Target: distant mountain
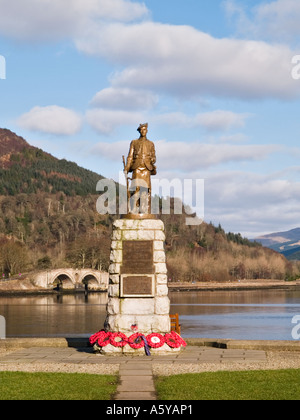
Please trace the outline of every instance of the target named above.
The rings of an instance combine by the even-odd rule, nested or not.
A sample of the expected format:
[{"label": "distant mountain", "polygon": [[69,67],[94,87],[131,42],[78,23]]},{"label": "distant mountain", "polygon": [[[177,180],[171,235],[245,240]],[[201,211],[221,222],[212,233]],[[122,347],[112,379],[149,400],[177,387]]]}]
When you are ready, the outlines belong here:
[{"label": "distant mountain", "polygon": [[289,231],[283,232],[278,232],[265,235],[255,238],[256,241],[261,243],[264,246],[272,246],[278,244],[282,244],[287,242],[300,240],[300,228],[296,228]]},{"label": "distant mountain", "polygon": [[292,260],[300,260],[300,228],[296,228],[285,232],[278,232],[266,235],[255,238],[255,241],[259,242],[264,246],[272,249],[284,255],[287,259]]},{"label": "distant mountain", "polygon": [[294,247],[289,250],[281,252],[288,260],[300,260],[300,247]]},{"label": "distant mountain", "polygon": [[89,194],[96,194],[96,184],[102,176],[86,169],[79,167],[76,163],[68,161],[64,159],[58,159],[38,148],[29,145],[27,141],[21,137],[7,129],[0,129],[0,195],[15,195],[21,193],[35,193],[44,192],[53,194],[58,192],[62,192],[70,196],[78,195],[83,196]]}]

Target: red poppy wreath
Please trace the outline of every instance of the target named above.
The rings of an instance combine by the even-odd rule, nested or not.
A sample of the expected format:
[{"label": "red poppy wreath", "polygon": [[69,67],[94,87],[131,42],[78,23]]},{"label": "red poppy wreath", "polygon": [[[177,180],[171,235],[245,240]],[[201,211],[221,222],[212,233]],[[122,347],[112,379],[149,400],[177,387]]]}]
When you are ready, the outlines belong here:
[{"label": "red poppy wreath", "polygon": [[89,339],[89,343],[92,345],[94,345],[97,341],[100,336],[101,338],[101,336],[103,332],[103,331],[104,330],[100,331],[92,335]]},{"label": "red poppy wreath", "polygon": [[110,344],[111,344],[116,347],[123,347],[128,343],[128,339],[126,335],[120,332],[116,332],[118,333],[111,333],[110,338]]},{"label": "red poppy wreath", "polygon": [[176,332],[172,331],[172,332],[165,335],[165,340],[168,345],[172,348],[178,348],[182,346],[186,347],[186,343]]},{"label": "red poppy wreath", "polygon": [[162,347],[165,342],[165,338],[161,334],[157,333],[152,333],[148,335],[147,334],[146,340],[147,338],[148,345],[152,348],[158,348]]},{"label": "red poppy wreath", "polygon": [[138,349],[144,347],[145,344],[143,338],[142,339],[143,334],[139,333],[134,333],[136,334],[132,334],[128,339],[128,342],[131,348]]},{"label": "red poppy wreath", "polygon": [[100,347],[104,347],[108,345],[110,343],[110,339],[111,333],[109,332],[101,331],[98,337],[98,339],[97,343]]}]

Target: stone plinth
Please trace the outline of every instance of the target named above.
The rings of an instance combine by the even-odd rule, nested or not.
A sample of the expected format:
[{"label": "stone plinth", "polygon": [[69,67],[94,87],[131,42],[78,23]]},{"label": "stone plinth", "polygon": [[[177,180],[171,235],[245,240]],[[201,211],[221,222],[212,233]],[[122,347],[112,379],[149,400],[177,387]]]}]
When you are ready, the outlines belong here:
[{"label": "stone plinth", "polygon": [[[130,220],[122,219],[115,221],[113,227],[109,273],[107,316],[105,327],[106,331],[122,332],[126,334],[132,334],[134,326],[145,334],[149,334],[153,332],[166,333],[170,331],[170,322],[169,318],[170,302],[168,297],[167,272],[164,248],[165,235],[163,222],[159,220]],[[150,250],[153,260],[149,263],[149,255],[144,254]],[[130,255],[130,248],[134,251],[136,255]],[[131,290],[128,295],[123,292],[127,290]],[[126,261],[124,257],[127,250]],[[139,260],[140,264],[135,263]]]},{"label": "stone plinth", "polygon": [[[165,334],[170,332],[170,320],[169,316],[170,302],[168,295],[166,260],[164,248],[165,235],[163,222],[159,220],[148,219],[140,220],[121,219],[114,222],[112,235],[109,276],[107,316],[104,327],[106,331],[123,333],[128,337],[137,331],[145,335],[153,333]],[[142,353],[143,349],[138,351],[127,346],[122,349],[109,345],[103,348],[104,352],[128,352]],[[171,349],[165,344],[159,349],[155,349],[155,352],[174,351],[178,349]]]}]

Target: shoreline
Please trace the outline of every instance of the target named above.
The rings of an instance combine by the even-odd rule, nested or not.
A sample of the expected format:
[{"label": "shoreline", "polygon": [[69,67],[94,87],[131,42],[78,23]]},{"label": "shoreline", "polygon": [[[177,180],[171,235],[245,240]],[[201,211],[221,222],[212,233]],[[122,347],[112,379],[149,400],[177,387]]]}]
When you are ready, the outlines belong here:
[{"label": "shoreline", "polygon": [[274,289],[283,290],[300,290],[300,280],[295,281],[273,280],[258,279],[256,280],[240,280],[225,282],[210,282],[180,283],[168,283],[169,291],[221,291],[254,290],[276,290]]},{"label": "shoreline", "polygon": [[[170,292],[195,291],[231,291],[264,290],[300,290],[300,280],[294,281],[290,281],[266,279],[259,279],[255,280],[240,280],[225,282],[168,282],[168,287]],[[15,284],[13,288],[9,281],[5,284],[0,285],[0,297],[5,296],[22,296],[45,295],[76,294],[81,294],[86,292],[83,290],[71,290],[59,291],[40,288],[36,288],[32,286],[27,288],[25,285]],[[101,291],[92,291],[87,293],[107,293],[106,289]]]}]

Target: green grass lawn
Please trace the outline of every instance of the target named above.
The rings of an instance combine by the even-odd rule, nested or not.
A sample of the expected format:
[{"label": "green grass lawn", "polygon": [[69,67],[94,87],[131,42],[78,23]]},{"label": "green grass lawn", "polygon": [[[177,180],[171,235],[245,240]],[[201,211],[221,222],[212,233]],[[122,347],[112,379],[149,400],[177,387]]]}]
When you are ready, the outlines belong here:
[{"label": "green grass lawn", "polygon": [[[185,374],[166,377],[156,377],[155,382],[159,400],[300,400],[300,369],[288,369],[290,370],[223,372],[208,372],[196,374]],[[108,375],[99,375],[76,373],[43,373],[9,372],[0,372],[0,400],[110,400],[116,391],[118,376]]]},{"label": "green grass lawn", "polygon": [[109,375],[99,375],[76,373],[45,373],[9,372],[0,372],[0,400],[110,400],[112,395],[116,391],[117,383],[117,376]]},{"label": "green grass lawn", "polygon": [[194,374],[185,374],[168,377],[159,377],[155,379],[156,387],[158,394],[158,399],[163,400],[300,400],[300,369],[289,369],[291,370],[260,371],[218,372],[214,372]]}]

